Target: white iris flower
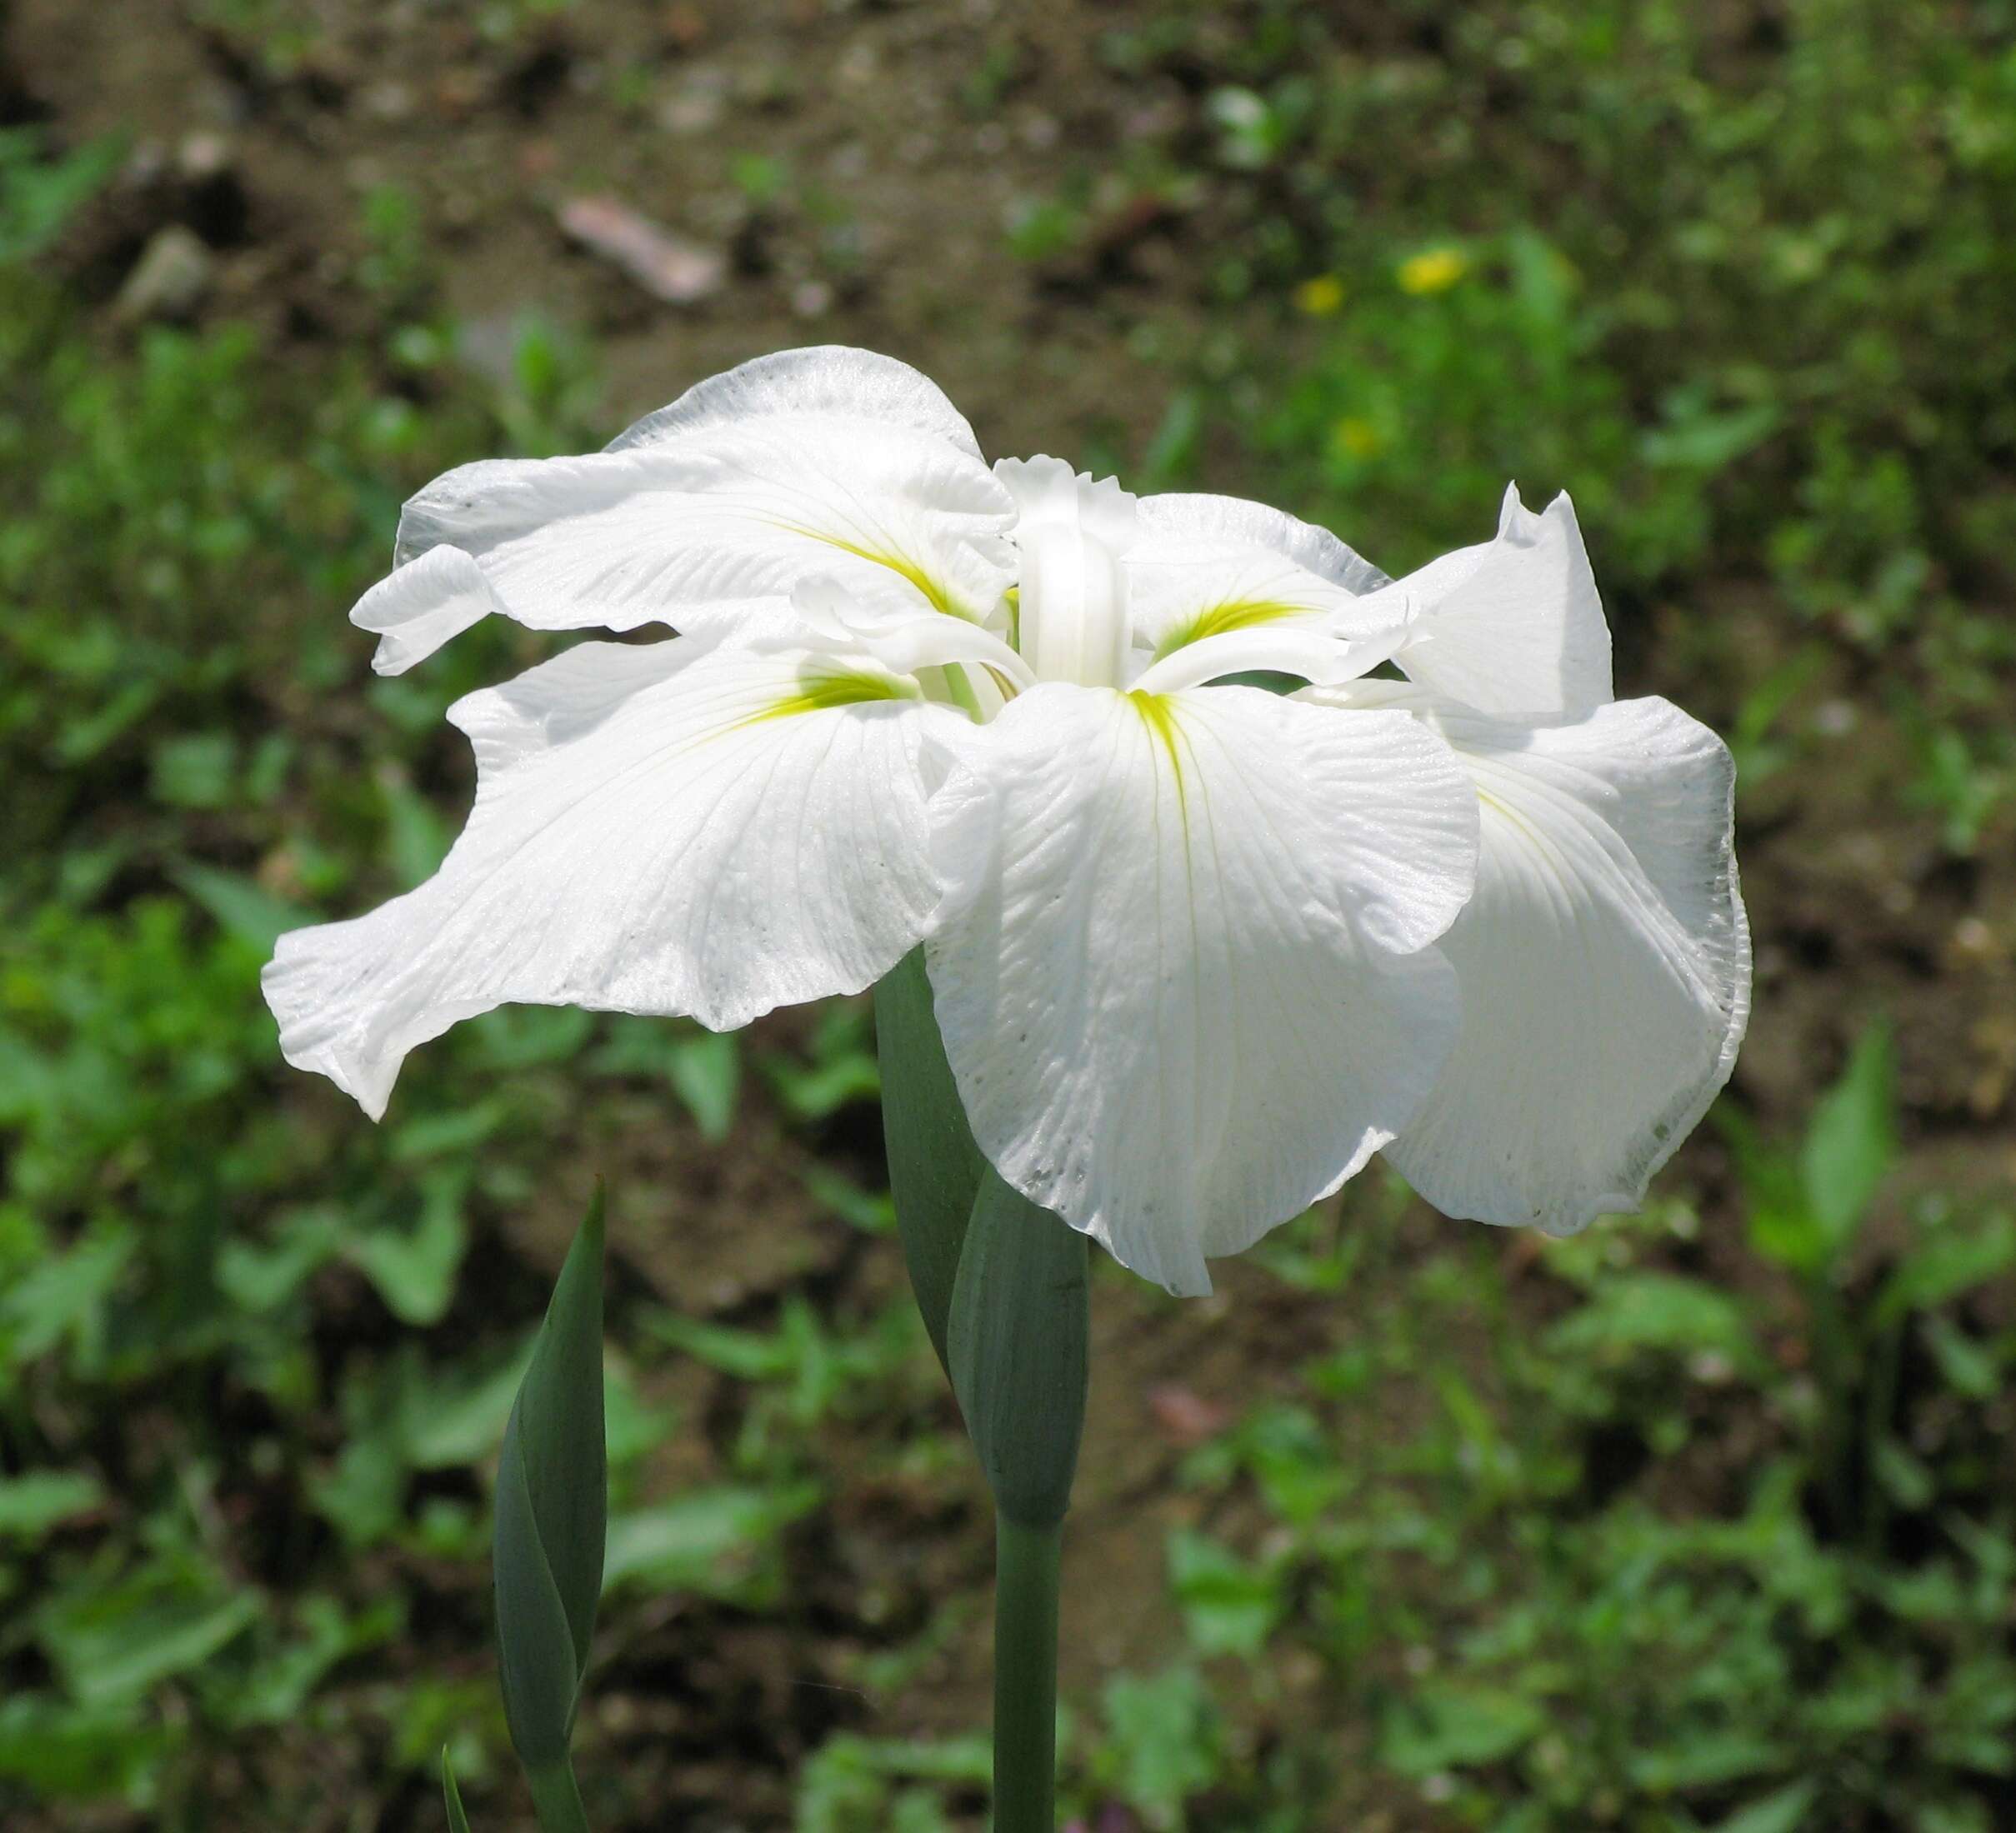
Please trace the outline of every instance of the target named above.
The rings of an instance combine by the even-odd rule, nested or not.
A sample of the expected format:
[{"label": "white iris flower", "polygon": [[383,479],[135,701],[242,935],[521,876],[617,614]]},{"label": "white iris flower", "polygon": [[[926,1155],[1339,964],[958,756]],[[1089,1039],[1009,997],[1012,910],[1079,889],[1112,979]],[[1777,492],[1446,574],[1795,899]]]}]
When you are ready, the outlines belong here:
[{"label": "white iris flower", "polygon": [[[1508,492],[1498,537],[1393,583],[1330,534],[1254,503],[1205,495],[1133,496],[1047,457],[987,466],[968,424],[928,380],[887,357],[833,347],[767,357],[701,384],[592,457],[462,467],[406,506],[393,572],[353,613],[397,673],[489,613],[548,630],[666,624],[680,634],[647,646],[588,642],[450,710],[475,748],[480,782],[468,827],[433,880],[365,916],[283,936],[265,978],[286,1054],[382,1114],[406,1052],[463,1018],[511,1001],[690,1016],[730,1030],[776,1006],[868,988],[922,941],[945,1044],[977,1141],[1007,1181],[1175,1292],[1208,1291],[1207,1257],[1239,1251],[1386,1152],[1426,1197],[1451,1214],[1563,1232],[1635,1201],[1728,1076],[1747,1016],[1749,951],[1731,847],[1731,762],[1716,737],[1662,700],[1613,701],[1607,627],[1567,498],[1536,517]],[[1308,683],[1290,697],[1228,679],[1257,671]]]}]

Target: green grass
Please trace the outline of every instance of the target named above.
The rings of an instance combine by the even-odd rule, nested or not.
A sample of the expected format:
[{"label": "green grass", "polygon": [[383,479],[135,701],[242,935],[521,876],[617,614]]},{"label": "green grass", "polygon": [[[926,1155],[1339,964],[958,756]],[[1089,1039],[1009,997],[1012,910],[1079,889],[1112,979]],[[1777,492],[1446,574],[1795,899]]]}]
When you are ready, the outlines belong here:
[{"label": "green grass", "polygon": [[[487,1644],[489,1481],[510,1398],[590,1170],[613,1171],[611,1574],[578,1761],[598,1826],[658,1825],[697,1772],[747,1791],[748,1824],[815,1833],[939,1833],[981,1824],[986,1754],[968,1734],[885,1736],[983,1642],[983,1516],[934,1361],[898,1285],[873,1146],[875,1058],[859,1001],[738,1046],[678,1025],[519,1011],[468,1024],[415,1057],[383,1129],[280,1064],[256,984],[273,934],[306,915],[360,909],[432,870],[469,790],[448,702],[539,657],[544,642],[493,619],[409,678],[375,681],[342,611],[382,569],[400,497],[463,458],[581,447],[608,434],[591,348],[561,327],[526,323],[501,382],[463,362],[417,200],[374,191],[359,222],[364,337],[306,356],[228,322],[195,331],[115,329],[48,258],[118,159],[0,136],[0,1816],[34,1829],[297,1826],[332,1789],[433,1826],[445,1742],[478,1826],[508,1825],[516,1803]],[[1573,489],[1634,682],[1718,718],[1741,760],[1750,880],[1783,920],[1781,827],[1866,770],[1869,820],[1983,884],[2016,832],[2010,553],[2016,551],[2016,21],[2006,6],[1801,0],[1787,8],[1532,3],[1393,7],[1345,36],[1324,9],[1270,2],[1118,14],[1100,52],[1109,73],[1173,99],[1163,124],[1027,202],[1011,246],[1079,287],[1110,226],[1143,198],[1174,214],[1183,266],[1133,334],[1167,376],[1168,412],[1129,476],[1237,489],[1323,517],[1394,569],[1488,532],[1503,482]],[[1848,1053],[1723,1102],[1644,1216],[1547,1247],[1433,1217],[1376,1176],[1255,1251],[1238,1301],[1295,1328],[1252,1331],[1237,1413],[1177,1460],[1177,1527],[1136,1568],[1165,1587],[1172,1656],[1108,1667],[1067,1701],[1067,1809],[1098,1833],[1319,1833],[1335,1826],[1987,1833],[2016,1789],[2010,1385],[2016,1199],[1984,1163],[1998,1118],[1928,1098],[1924,1062],[1952,1046],[1919,967]],[[667,1162],[776,1169],[749,1228],[797,1233],[743,1289],[665,1213]],[[207,9],[275,71],[314,51],[299,8]],[[1115,1341],[1233,1327],[1102,1276]],[[1014,107],[1029,58],[1005,40],[962,97],[976,117]],[[1899,917],[1908,961],[1941,960],[1952,911]],[[1876,996],[1830,983],[1844,1051]],[[796,185],[783,163],[738,181],[760,202]],[[533,32],[547,7],[483,12]]]}]

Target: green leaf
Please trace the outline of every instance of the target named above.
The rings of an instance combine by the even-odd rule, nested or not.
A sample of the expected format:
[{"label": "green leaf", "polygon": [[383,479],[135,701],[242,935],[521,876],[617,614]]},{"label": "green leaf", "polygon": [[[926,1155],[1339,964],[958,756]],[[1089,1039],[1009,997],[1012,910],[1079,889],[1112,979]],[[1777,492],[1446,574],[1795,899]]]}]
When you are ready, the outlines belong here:
[{"label": "green leaf", "polygon": [[1919,1237],[1886,1282],[1876,1306],[1878,1321],[1891,1325],[1912,1312],[1938,1306],[1997,1278],[2016,1263],[2016,1217],[1997,1211],[1974,1224],[1950,1220],[1936,1225],[1921,1219]]},{"label": "green leaf", "polygon": [[161,1681],[201,1667],[228,1644],[266,1614],[265,1601],[253,1591],[224,1592],[145,1577],[133,1584],[67,1600],[45,1614],[40,1626],[43,1639],[73,1696],[87,1708],[138,1698]]},{"label": "green leaf", "polygon": [[806,1191],[823,1207],[863,1233],[877,1235],[889,1234],[896,1226],[895,1206],[889,1194],[864,1190],[848,1177],[824,1166],[815,1164],[805,1167],[799,1175]]},{"label": "green leaf", "polygon": [[829,1738],[803,1765],[795,1794],[795,1833],[856,1833],[869,1826],[891,1833],[951,1833],[951,1825],[933,1793],[898,1785],[920,1781],[984,1790],[992,1774],[992,1743],[985,1736],[970,1736],[933,1742],[919,1740],[871,1739],[844,1731]]},{"label": "green leaf", "polygon": [[482,1374],[461,1374],[453,1365],[431,1368],[415,1361],[403,1366],[398,1388],[397,1421],[403,1456],[416,1469],[430,1470],[456,1468],[479,1461],[508,1422],[518,1391],[530,1365],[532,1351],[521,1352],[495,1370]]},{"label": "green leaf", "polygon": [[1928,1507],[1938,1493],[1938,1481],[1932,1471],[1901,1441],[1892,1436],[1878,1439],[1870,1455],[1874,1474],[1888,1496],[1900,1508],[1912,1512]]},{"label": "green leaf", "polygon": [[1382,1729],[1379,1747],[1381,1760],[1403,1775],[1422,1778],[1447,1770],[1493,1764],[1508,1758],[1546,1729],[1546,1716],[1537,1701],[1507,1689],[1463,1684],[1430,1682],[1409,1699],[1396,1701]]},{"label": "green leaf", "polygon": [[1855,1046],[1842,1078],[1819,1100],[1808,1126],[1800,1156],[1801,1180],[1806,1200],[1823,1236],[1829,1257],[1837,1256],[1850,1246],[1871,1201],[1896,1157],[1893,1061],[1889,1027],[1881,1021],[1867,1027]]},{"label": "green leaf", "polygon": [[1277,1572],[1248,1564],[1218,1541],[1191,1531],[1178,1529],[1171,1533],[1168,1551],[1171,1586],[1180,1604],[1190,1645],[1203,1656],[1230,1654],[1249,1657],[1258,1656],[1283,1613],[1287,1601]]},{"label": "green leaf", "polygon": [[451,1833],[469,1833],[469,1824],[457,1784],[449,1753],[444,1745],[441,1756],[442,1776],[448,1819]]},{"label": "green leaf", "polygon": [[536,1817],[543,1833],[587,1833],[585,1816],[570,1763],[563,1759],[545,1768],[528,1772],[528,1780],[533,1796]]},{"label": "green leaf", "polygon": [[966,1234],[948,1319],[948,1362],[955,1392],[1000,1513],[1021,1526],[1054,1526],[1067,1511],[1078,1455],[1088,1381],[1088,1291],[1086,1237],[1019,1194],[990,1169],[983,1181]]},{"label": "green leaf", "polygon": [[1712,1117],[1731,1147],[1743,1188],[1750,1246],[1763,1258],[1810,1277],[1824,1265],[1828,1249],[1805,1196],[1795,1156],[1777,1142],[1767,1140],[1749,1118],[1725,1101],[1712,1110]]},{"label": "green leaf", "polygon": [[1949,1387],[1969,1399],[1984,1402],[1993,1400],[2002,1385],[2000,1361],[1990,1350],[1972,1339],[1946,1318],[1934,1316],[1924,1321],[1925,1341]]},{"label": "green leaf", "polygon": [[969,1218],[988,1166],[972,1136],[939,1033],[921,946],[883,978],[874,991],[885,1142],[898,1231],[920,1311],[934,1348],[948,1372],[948,1318]]},{"label": "green leaf", "polygon": [[44,1796],[103,1802],[107,1797],[134,1792],[170,1747],[172,1735],[164,1725],[129,1701],[85,1708],[43,1693],[21,1692],[0,1703],[0,1776]]},{"label": "green leaf", "polygon": [[756,1601],[773,1588],[779,1571],[778,1543],[785,1526],[817,1506],[822,1496],[818,1485],[808,1482],[706,1487],[615,1518],[609,1524],[605,1585],[611,1589],[629,1581],[645,1581],[660,1591],[687,1591],[738,1602]]},{"label": "green leaf", "polygon": [[1808,1824],[1808,1812],[1818,1792],[1817,1783],[1804,1780],[1780,1789],[1740,1810],[1718,1824],[1713,1833],[1797,1833]]},{"label": "green leaf", "polygon": [[8,1350],[13,1361],[23,1364],[48,1352],[69,1336],[75,1345],[80,1366],[93,1366],[101,1351],[106,1302],[136,1254],[136,1239],[123,1224],[116,1224],[81,1237],[73,1246],[18,1275],[0,1297],[0,1323],[13,1326],[15,1334]]},{"label": "green leaf", "polygon": [[269,954],[278,936],[311,921],[305,912],[240,875],[192,862],[173,867],[171,875],[175,883],[228,933],[263,954]]},{"label": "green leaf", "polygon": [[741,1074],[741,1045],[735,1034],[703,1034],[678,1041],[669,1060],[669,1080],[705,1140],[717,1144],[728,1137],[738,1106]]},{"label": "green leaf", "polygon": [[447,854],[452,837],[439,812],[400,775],[389,772],[380,781],[388,825],[388,852],[400,885],[410,890],[433,875]]},{"label": "green leaf", "polygon": [[81,1471],[33,1471],[12,1478],[0,1478],[0,1536],[36,1540],[63,1522],[98,1507],[105,1497],[103,1487],[97,1477]]},{"label": "green leaf", "polygon": [[1118,1673],[1108,1681],[1102,1700],[1109,1736],[1118,1761],[1118,1784],[1128,1803],[1143,1812],[1152,1827],[1180,1826],[1187,1801],[1217,1779],[1220,1760],[1218,1735],[1208,1694],[1199,1675],[1188,1667],[1176,1667],[1149,1679]]},{"label": "green leaf", "polygon": [[1545,1334],[1549,1354],[1622,1361],[1643,1352],[1661,1352],[1684,1356],[1703,1351],[1718,1353],[1742,1369],[1755,1366],[1760,1361],[1741,1306],[1733,1297],[1702,1281],[1673,1274],[1642,1271],[1616,1276],[1599,1284],[1587,1302],[1566,1316]]},{"label": "green leaf", "polygon": [[276,1646],[265,1637],[253,1641],[251,1659],[233,1679],[228,1699],[211,1707],[230,1730],[288,1725],[298,1721],[328,1675],[341,1661],[393,1641],[405,1627],[403,1601],[386,1596],[353,1616],[328,1595],[309,1594],[292,1605],[287,1636]]},{"label": "green leaf", "polygon": [[545,1550],[521,1447],[509,1437],[498,1474],[493,1561],[500,1658],[500,1681],[506,1719],[513,1745],[529,1774],[566,1761],[583,1669],[579,1649]]},{"label": "green leaf", "polygon": [[33,259],[56,240],[73,214],[118,172],[125,148],[122,140],[110,136],[89,142],[66,153],[50,156],[39,127],[9,127],[0,134],[0,262],[12,264]]},{"label": "green leaf", "polygon": [[389,1309],[404,1323],[425,1326],[443,1317],[453,1296],[454,1281],[468,1246],[468,1231],[462,1206],[462,1173],[446,1168],[426,1178],[418,1225],[411,1229],[390,1226],[374,1229],[350,1243],[347,1255],[368,1278]]},{"label": "green leaf", "polygon": [[271,1246],[238,1237],[225,1241],[219,1251],[216,1275],[220,1290],[244,1312],[254,1314],[271,1310],[292,1296],[311,1276],[343,1248],[347,1218],[339,1206],[304,1208],[285,1215],[276,1223]]},{"label": "green leaf", "polygon": [[534,1780],[565,1761],[602,1584],[608,1510],[602,1356],[603,1194],[599,1184],[562,1271],[506,1429],[498,1478],[494,1564],[502,1677],[507,1720],[514,1747]]},{"label": "green leaf", "polygon": [[238,746],[235,737],[228,732],[206,732],[179,734],[158,740],[153,747],[149,791],[154,800],[168,807],[188,810],[218,810],[230,804],[237,792]]}]

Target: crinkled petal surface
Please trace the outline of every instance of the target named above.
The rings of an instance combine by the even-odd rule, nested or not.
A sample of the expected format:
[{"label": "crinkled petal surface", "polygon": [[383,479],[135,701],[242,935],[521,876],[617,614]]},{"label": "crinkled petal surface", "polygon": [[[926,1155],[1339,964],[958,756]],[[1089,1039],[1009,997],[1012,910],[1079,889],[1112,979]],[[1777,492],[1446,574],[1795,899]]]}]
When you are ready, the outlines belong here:
[{"label": "crinkled petal surface", "polygon": [[928,789],[945,770],[936,735],[957,742],[967,722],[915,697],[915,685],[866,661],[841,662],[810,652],[759,652],[682,639],[647,647],[585,643],[503,687],[469,695],[450,711],[476,747],[480,782],[468,825],[433,879],[363,917],[283,936],[263,981],[289,1061],[328,1076],[375,1116],[382,1114],[404,1054],[461,1019],[512,1001],[694,1016],[714,1029],[733,1029],[774,1006],[866,988],[919,941],[941,897],[929,841]]},{"label": "crinkled petal surface", "polygon": [[1483,819],[1476,896],[1441,945],[1459,975],[1463,1019],[1458,1041],[1435,1091],[1386,1155],[1425,1198],[1451,1216],[1567,1233],[1601,1214],[1636,1208],[1652,1176],[1699,1119],[1730,1073],[1748,1016],[1751,953],[1732,846],[1733,764],[1715,735],[1662,699],[1608,704],[1573,722],[1531,729],[1444,707],[1433,716],[1475,782]]},{"label": "crinkled petal surface", "polygon": [[1208,687],[1158,697],[1049,683],[1022,696],[978,737],[970,770],[944,792],[940,856],[948,881],[974,887],[970,903],[948,906],[927,956],[944,1041],[978,1142],[1010,1184],[1105,1243],[1122,1262],[1178,1293],[1209,1290],[1205,1256],[1236,1252],[1338,1184],[1404,1124],[1432,1084],[1457,1023],[1452,972],[1433,946],[1469,894],[1476,843],[1476,799],[1446,746],[1407,715],[1327,712],[1244,687]]},{"label": "crinkled petal surface", "polygon": [[1494,540],[1448,553],[1398,582],[1419,612],[1415,639],[1397,658],[1409,677],[1438,694],[1499,717],[1578,715],[1610,701],[1613,693],[1609,632],[1572,504],[1564,492],[1538,516],[1523,507],[1515,487],[1508,487]]},{"label": "crinkled petal surface", "polygon": [[809,577],[828,574],[871,605],[936,608],[978,621],[988,617],[1012,580],[1012,500],[978,457],[970,429],[933,384],[903,364],[862,351],[827,347],[763,358],[707,382],[633,427],[602,453],[544,461],[482,461],[443,474],[408,502],[400,521],[396,572],[359,602],[353,620],[383,637],[375,664],[384,673],[408,667],[490,610],[537,627],[627,629],[655,621],[698,635],[743,628]]}]

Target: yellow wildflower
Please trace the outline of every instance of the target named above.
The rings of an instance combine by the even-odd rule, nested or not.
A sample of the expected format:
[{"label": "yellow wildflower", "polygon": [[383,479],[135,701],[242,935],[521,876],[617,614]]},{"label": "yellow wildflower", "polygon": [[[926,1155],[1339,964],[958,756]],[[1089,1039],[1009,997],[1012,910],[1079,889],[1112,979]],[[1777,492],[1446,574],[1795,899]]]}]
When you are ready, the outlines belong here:
[{"label": "yellow wildflower", "polygon": [[1445,246],[1419,253],[1402,262],[1398,270],[1398,281],[1403,290],[1410,294],[1424,297],[1446,291],[1461,279],[1468,267],[1466,257],[1458,248]]},{"label": "yellow wildflower", "polygon": [[1358,417],[1346,417],[1338,422],[1332,431],[1335,444],[1341,452],[1353,458],[1363,459],[1372,457],[1384,447],[1385,440],[1379,428],[1370,420]]},{"label": "yellow wildflower", "polygon": [[1333,316],[1340,309],[1345,297],[1343,282],[1336,275],[1324,274],[1305,280],[1295,287],[1292,298],[1296,309],[1305,315],[1315,317]]}]

